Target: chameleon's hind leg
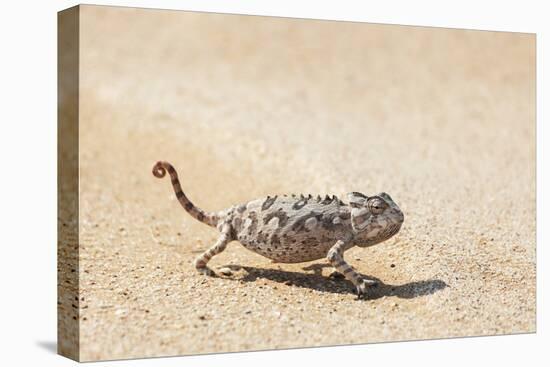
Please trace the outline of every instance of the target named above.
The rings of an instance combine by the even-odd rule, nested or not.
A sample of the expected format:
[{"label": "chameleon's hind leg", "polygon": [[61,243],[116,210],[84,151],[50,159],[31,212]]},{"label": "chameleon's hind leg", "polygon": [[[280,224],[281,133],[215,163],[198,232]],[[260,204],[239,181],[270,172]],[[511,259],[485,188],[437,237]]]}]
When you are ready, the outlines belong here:
[{"label": "chameleon's hind leg", "polygon": [[222,227],[220,238],[219,236],[215,244],[197,258],[194,262],[196,269],[203,274],[211,276],[216,276],[215,272],[210,269],[207,264],[211,259],[214,256],[224,251],[227,245],[232,239],[230,236],[231,227],[227,224]]},{"label": "chameleon's hind leg", "polygon": [[355,285],[357,293],[359,298],[365,297],[367,293],[367,287],[373,285],[377,283],[376,281],[368,280],[361,277],[343,258],[343,254],[345,247],[345,241],[340,240],[328,251],[327,258],[333,267],[347,279]]}]

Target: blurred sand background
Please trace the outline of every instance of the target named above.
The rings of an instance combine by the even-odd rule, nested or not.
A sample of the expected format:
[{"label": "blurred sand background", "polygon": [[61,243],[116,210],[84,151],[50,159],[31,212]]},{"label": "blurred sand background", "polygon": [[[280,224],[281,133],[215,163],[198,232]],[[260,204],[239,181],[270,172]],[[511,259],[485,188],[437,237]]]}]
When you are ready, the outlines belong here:
[{"label": "blurred sand background", "polygon": [[[80,359],[89,360],[319,346],[386,341],[535,332],[535,35],[521,34],[121,8],[85,6],[81,7],[80,96]],[[346,258],[360,273],[383,282],[369,300],[357,302],[350,283],[326,278],[331,270],[324,261],[292,265],[276,265],[234,243],[210,263],[215,270],[230,265],[234,274],[217,278],[202,277],[192,266],[193,259],[215,241],[218,232],[192,219],[177,203],[168,179],[159,180],[151,175],[151,166],[159,159],[171,161],[178,170],[184,191],[200,208],[217,210],[261,196],[288,193],[335,194],[342,197],[347,191],[388,192],[405,212],[405,225],[395,238],[372,248],[346,251]]]}]

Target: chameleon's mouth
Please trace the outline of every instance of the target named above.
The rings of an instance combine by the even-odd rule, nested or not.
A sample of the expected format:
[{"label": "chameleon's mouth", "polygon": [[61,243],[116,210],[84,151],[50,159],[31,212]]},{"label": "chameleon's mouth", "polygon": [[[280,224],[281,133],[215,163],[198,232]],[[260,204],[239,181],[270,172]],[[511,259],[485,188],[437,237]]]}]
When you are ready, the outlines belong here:
[{"label": "chameleon's mouth", "polygon": [[359,246],[361,247],[365,247],[374,245],[387,240],[399,232],[402,222],[393,222],[386,226],[379,232],[375,236],[366,238]]},{"label": "chameleon's mouth", "polygon": [[401,224],[402,223],[392,223],[382,231],[379,236],[384,239],[388,239],[393,236],[400,230]]},{"label": "chameleon's mouth", "polygon": [[400,230],[401,224],[402,223],[397,223],[399,224],[394,224],[390,226],[389,233],[389,237],[393,236],[394,235]]}]

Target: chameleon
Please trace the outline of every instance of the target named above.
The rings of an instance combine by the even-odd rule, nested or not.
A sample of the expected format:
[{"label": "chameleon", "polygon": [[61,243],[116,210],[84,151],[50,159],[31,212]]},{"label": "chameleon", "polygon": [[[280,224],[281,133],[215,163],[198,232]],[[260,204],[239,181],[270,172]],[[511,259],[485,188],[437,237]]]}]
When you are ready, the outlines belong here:
[{"label": "chameleon", "polygon": [[233,206],[227,209],[216,212],[207,212],[194,205],[183,192],[176,170],[169,162],[158,161],[151,171],[156,178],[163,178],[168,171],[177,200],[190,215],[199,221],[217,229],[220,233],[216,243],[194,260],[194,267],[202,273],[213,277],[217,274],[206,265],[212,258],[226,249],[229,242],[238,241],[247,249],[259,254],[277,263],[300,263],[326,258],[332,267],[354,285],[359,298],[366,298],[368,287],[376,285],[376,281],[363,278],[344,260],[343,256],[345,251],[355,246],[368,247],[381,243],[398,233],[404,220],[404,214],[388,194],[384,192],[369,197],[359,192],[351,192],[347,194],[347,204],[335,196],[289,195],[280,195],[269,196]]}]

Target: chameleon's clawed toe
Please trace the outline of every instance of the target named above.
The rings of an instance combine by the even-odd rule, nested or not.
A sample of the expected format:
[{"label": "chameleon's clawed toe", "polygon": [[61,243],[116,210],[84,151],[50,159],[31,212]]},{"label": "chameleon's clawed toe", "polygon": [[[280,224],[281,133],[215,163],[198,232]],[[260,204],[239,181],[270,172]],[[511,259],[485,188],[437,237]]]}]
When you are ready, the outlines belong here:
[{"label": "chameleon's clawed toe", "polygon": [[356,286],[357,299],[365,299],[367,295],[366,288],[366,286],[362,283]]},{"label": "chameleon's clawed toe", "polygon": [[201,268],[197,268],[197,269],[201,274],[212,277],[216,277],[217,275],[213,270],[207,267],[203,267]]},{"label": "chameleon's clawed toe", "polygon": [[360,283],[356,286],[357,299],[367,299],[368,297],[368,288],[375,287],[377,287],[379,283],[378,281],[367,279],[361,279]]}]

